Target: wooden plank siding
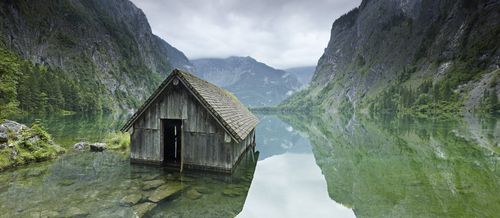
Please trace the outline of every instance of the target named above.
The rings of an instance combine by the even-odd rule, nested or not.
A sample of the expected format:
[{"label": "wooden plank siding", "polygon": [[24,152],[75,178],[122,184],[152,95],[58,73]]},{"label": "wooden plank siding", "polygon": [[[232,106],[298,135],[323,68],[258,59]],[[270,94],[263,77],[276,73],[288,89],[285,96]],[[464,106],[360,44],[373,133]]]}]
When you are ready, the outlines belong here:
[{"label": "wooden plank siding", "polygon": [[151,103],[133,124],[133,131],[131,135],[131,161],[156,164],[162,164],[164,160],[162,134],[163,128],[162,120],[167,119],[176,119],[183,120],[182,145],[182,157],[184,168],[191,168],[230,172],[247,148],[254,145],[255,130],[252,130],[245,139],[238,143],[233,139],[229,142],[225,142],[225,130],[207,110],[205,106],[185,87],[183,83],[179,82],[178,85],[168,84],[161,94]]}]

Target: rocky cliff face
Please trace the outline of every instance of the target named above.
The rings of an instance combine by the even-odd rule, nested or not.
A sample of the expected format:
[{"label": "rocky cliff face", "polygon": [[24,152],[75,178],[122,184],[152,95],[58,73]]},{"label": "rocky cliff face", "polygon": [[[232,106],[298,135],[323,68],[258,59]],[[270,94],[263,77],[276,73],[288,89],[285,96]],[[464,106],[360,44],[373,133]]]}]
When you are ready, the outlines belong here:
[{"label": "rocky cliff face", "polygon": [[[453,91],[465,99],[465,109],[477,103],[484,90],[492,91],[500,86],[493,84],[488,86],[496,74],[500,64],[500,24],[500,2],[492,0],[433,1],[429,0],[364,0],[359,7],[347,13],[333,23],[330,41],[323,55],[320,59],[307,94],[325,109],[330,110],[344,101],[348,101],[358,109],[367,108],[371,102],[377,102],[377,96],[392,86],[403,87],[415,90],[425,81],[430,81],[434,84],[449,80]],[[471,92],[471,90],[479,87],[479,91]]]},{"label": "rocky cliff face", "polygon": [[302,85],[298,80],[296,76],[281,70],[277,70],[257,61],[250,57],[231,57],[226,59],[204,59],[194,60],[193,63],[197,70],[197,75],[213,84],[223,88],[231,92],[247,107],[254,106],[260,106],[275,105],[279,103],[284,99],[299,89]]},{"label": "rocky cliff face", "polygon": [[128,0],[105,0],[101,1],[93,0],[47,0],[37,1],[17,0],[15,1],[3,1],[0,5],[0,9],[2,33],[6,38],[5,43],[9,49],[23,58],[42,65],[62,69],[74,79],[81,83],[86,83],[105,97],[107,101],[117,109],[119,105],[125,109],[135,107],[116,96],[119,89],[123,98],[128,98],[140,102],[149,96],[156,87],[173,69],[168,57],[168,52],[163,41],[153,34],[144,13]]}]

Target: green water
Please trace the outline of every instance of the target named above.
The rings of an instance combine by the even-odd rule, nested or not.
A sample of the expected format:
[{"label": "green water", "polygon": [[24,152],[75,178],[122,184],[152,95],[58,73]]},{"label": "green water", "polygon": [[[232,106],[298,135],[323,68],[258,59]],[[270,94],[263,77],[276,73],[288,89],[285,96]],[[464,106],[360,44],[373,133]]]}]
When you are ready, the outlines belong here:
[{"label": "green water", "polygon": [[[147,187],[150,183],[179,184],[183,188],[178,193],[158,202],[143,217],[401,217],[496,217],[500,210],[500,131],[495,116],[451,116],[421,115],[416,116],[386,115],[328,115],[314,116],[281,114],[274,116],[258,116],[261,122],[256,129],[257,145],[254,152],[248,153],[233,175],[190,171],[180,173],[174,170],[143,165],[130,165],[128,153],[111,151],[100,153],[70,151],[67,155],[49,162],[35,164],[0,173],[0,217],[134,217],[139,210],[137,206],[152,203],[152,195],[162,187]],[[118,130],[128,117],[127,115],[63,115],[41,117],[56,143],[69,146],[83,139],[94,141],[102,139],[105,134]],[[36,117],[13,117],[16,121],[33,122]],[[137,202],[128,203],[123,200],[128,196],[137,196]]]}]

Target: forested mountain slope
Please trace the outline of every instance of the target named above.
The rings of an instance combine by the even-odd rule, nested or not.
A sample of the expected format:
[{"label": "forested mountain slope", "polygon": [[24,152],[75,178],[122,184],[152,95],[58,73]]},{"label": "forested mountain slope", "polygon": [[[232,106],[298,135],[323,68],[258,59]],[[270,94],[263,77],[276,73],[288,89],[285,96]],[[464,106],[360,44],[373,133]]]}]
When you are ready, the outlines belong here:
[{"label": "forested mountain slope", "polygon": [[0,2],[2,44],[17,56],[21,74],[17,87],[19,107],[32,112],[54,112],[62,109],[76,111],[126,110],[139,107],[142,101],[150,95],[161,81],[173,70],[166,48],[161,39],[154,35],[144,13],[128,0],[8,0]]},{"label": "forested mountain slope", "polygon": [[328,111],[349,110],[362,110],[383,111],[406,110],[429,111],[434,110],[449,111],[458,109],[492,111],[500,109],[498,102],[500,53],[500,2],[495,0],[445,0],[441,1],[425,0],[400,1],[396,0],[364,0],[360,6],[342,16],[333,23],[330,41],[323,55],[320,59],[309,88],[296,93],[281,104],[281,109],[290,110],[303,110],[309,107]]}]

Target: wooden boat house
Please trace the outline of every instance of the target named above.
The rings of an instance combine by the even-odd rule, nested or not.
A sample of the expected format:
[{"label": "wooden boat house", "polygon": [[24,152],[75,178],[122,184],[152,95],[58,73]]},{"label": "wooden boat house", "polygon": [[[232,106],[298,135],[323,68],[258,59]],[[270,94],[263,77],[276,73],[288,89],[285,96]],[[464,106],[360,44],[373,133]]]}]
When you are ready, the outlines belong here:
[{"label": "wooden boat house", "polygon": [[135,162],[174,166],[184,168],[231,172],[238,161],[248,148],[252,148],[255,144],[255,126],[260,122],[241,102],[229,92],[186,72],[175,69],[127,122],[120,131],[130,133],[130,162]]}]

